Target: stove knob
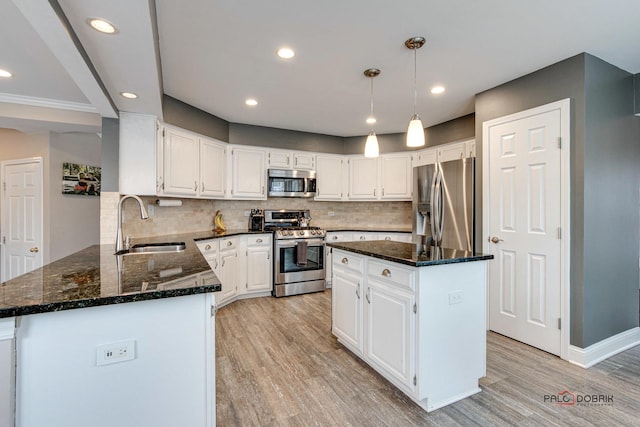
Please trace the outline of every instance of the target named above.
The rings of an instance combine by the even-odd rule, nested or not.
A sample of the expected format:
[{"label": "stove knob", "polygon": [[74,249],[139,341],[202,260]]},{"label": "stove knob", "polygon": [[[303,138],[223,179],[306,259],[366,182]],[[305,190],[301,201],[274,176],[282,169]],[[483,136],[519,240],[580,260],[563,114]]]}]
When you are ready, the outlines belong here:
[{"label": "stove knob", "polygon": [[303,230],[301,230],[298,232],[299,236],[303,236],[305,235],[305,231]]},{"label": "stove knob", "polygon": [[290,230],[286,233],[290,236],[293,236],[294,234],[294,232]]},{"label": "stove knob", "polygon": [[310,230],[310,234],[313,235],[317,234],[316,233],[315,230]]}]

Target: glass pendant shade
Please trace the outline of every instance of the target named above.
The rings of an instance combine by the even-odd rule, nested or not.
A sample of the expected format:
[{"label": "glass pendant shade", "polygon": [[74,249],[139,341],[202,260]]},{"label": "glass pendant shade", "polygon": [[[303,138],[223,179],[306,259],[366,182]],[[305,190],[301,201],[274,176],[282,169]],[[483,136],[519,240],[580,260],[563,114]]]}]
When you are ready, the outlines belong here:
[{"label": "glass pendant shade", "polygon": [[407,147],[420,147],[425,145],[424,128],[420,119],[418,115],[414,114],[411,119],[408,129],[406,143]]},{"label": "glass pendant shade", "polygon": [[369,158],[378,157],[379,155],[379,146],[378,142],[377,137],[374,131],[370,131],[367,137],[365,145],[364,156]]}]

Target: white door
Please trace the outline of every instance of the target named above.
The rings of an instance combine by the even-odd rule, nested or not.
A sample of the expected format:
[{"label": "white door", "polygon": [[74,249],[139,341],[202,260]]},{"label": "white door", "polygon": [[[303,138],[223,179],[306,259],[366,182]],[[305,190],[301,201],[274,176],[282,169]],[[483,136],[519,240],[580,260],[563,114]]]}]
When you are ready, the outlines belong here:
[{"label": "white door", "polygon": [[3,162],[2,167],[3,188],[2,207],[2,233],[3,251],[2,282],[31,271],[42,266],[43,255],[42,246],[42,225],[43,221],[42,200],[42,159],[28,159],[24,160]]},{"label": "white door", "polygon": [[485,141],[488,151],[483,167],[489,182],[485,184],[483,202],[488,209],[488,230],[484,231],[488,242],[484,245],[495,258],[489,265],[490,329],[556,355],[560,355],[562,346],[560,325],[562,300],[561,237],[562,215],[562,186],[568,186],[569,182],[563,182],[560,141],[562,117],[560,108],[541,108],[516,119],[495,120],[485,125]]}]

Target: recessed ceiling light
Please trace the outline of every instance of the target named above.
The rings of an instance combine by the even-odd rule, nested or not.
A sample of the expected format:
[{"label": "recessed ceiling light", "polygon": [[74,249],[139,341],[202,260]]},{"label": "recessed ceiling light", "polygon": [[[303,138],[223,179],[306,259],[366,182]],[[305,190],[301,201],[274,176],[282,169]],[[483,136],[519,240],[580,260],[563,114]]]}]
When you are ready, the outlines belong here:
[{"label": "recessed ceiling light", "polygon": [[122,92],[119,94],[123,97],[130,99],[134,99],[138,98],[138,95],[134,93],[128,92]]},{"label": "recessed ceiling light", "polygon": [[245,104],[249,106],[256,106],[258,104],[257,100],[253,99],[250,98],[245,101]]},{"label": "recessed ceiling light", "polygon": [[282,47],[284,48],[280,48],[277,52],[277,55],[281,58],[285,59],[289,59],[295,56],[295,52],[290,48],[286,47]]},{"label": "recessed ceiling light", "polygon": [[431,88],[431,93],[434,94],[440,94],[444,92],[445,92],[445,88],[442,86],[435,86]]},{"label": "recessed ceiling light", "polygon": [[100,32],[107,34],[113,34],[117,32],[117,30],[115,26],[109,22],[103,19],[99,18],[89,18],[87,21],[90,26],[94,29]]},{"label": "recessed ceiling light", "polygon": [[375,124],[376,122],[376,121],[375,117],[369,117],[366,119],[366,123],[369,124]]},{"label": "recessed ceiling light", "polygon": [[0,77],[4,77],[9,78],[7,77],[12,77],[13,75],[12,73],[6,70],[2,69],[0,69]]}]

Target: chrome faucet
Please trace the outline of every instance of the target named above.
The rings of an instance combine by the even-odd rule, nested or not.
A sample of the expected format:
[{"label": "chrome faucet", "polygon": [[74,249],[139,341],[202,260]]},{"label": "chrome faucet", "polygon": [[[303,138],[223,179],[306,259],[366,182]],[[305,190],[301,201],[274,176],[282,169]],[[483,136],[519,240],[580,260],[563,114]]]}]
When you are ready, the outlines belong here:
[{"label": "chrome faucet", "polygon": [[134,195],[124,195],[119,201],[117,211],[117,227],[116,250],[115,248],[116,253],[123,250],[122,222],[122,205],[125,200],[131,198],[135,199],[138,203],[140,208],[141,219],[145,220],[149,218],[148,214],[144,206],[143,202],[138,196]]}]

